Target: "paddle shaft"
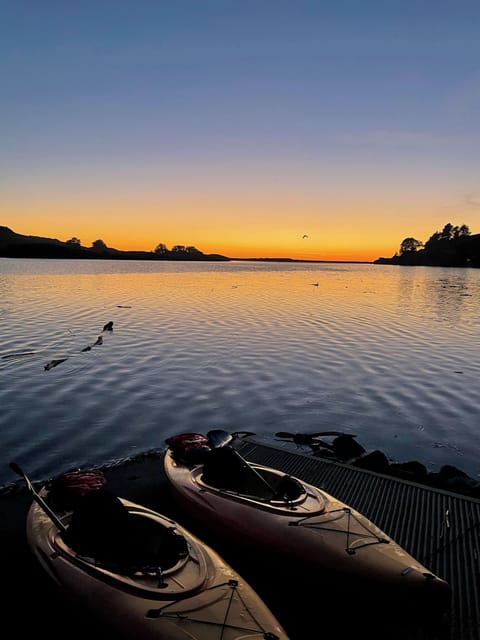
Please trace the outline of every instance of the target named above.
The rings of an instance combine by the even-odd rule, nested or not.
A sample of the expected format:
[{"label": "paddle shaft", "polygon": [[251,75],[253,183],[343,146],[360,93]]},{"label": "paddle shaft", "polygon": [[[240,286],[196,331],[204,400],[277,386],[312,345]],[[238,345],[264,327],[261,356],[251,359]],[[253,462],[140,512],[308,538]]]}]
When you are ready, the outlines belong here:
[{"label": "paddle shaft", "polygon": [[[216,429],[217,430],[212,430],[207,433],[212,446],[215,448],[219,448],[229,446],[232,441],[242,435],[245,437],[251,435],[255,434],[251,432],[235,432],[231,434],[224,430]],[[271,491],[272,495],[275,495],[275,491],[268,482],[260,473],[249,464],[233,446],[230,446],[231,449],[235,454],[250,470],[262,483],[265,486]]]},{"label": "paddle shaft", "polygon": [[232,447],[232,449],[237,457],[242,460],[242,461],[250,470],[271,492],[273,497],[275,495],[275,491],[266,479],[246,460],[241,455],[237,450]]},{"label": "paddle shaft", "polygon": [[43,499],[35,490],[30,480],[25,473],[17,463],[10,463],[10,466],[14,472],[23,477],[28,489],[32,495],[34,499],[55,524],[61,532],[66,533],[67,529],[65,525],[61,521],[49,506]]}]

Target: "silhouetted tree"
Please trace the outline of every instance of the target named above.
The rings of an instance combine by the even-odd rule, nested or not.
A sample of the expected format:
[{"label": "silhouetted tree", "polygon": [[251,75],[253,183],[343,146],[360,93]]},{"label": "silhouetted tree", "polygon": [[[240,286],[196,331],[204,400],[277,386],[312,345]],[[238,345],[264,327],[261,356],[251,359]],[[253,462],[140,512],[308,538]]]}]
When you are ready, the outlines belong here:
[{"label": "silhouetted tree", "polygon": [[480,267],[480,233],[472,236],[469,227],[464,224],[457,226],[447,223],[441,231],[436,230],[424,244],[412,237],[405,238],[401,244],[400,251],[391,258],[380,258],[375,263],[386,264],[437,266],[460,267]]},{"label": "silhouetted tree", "polygon": [[429,238],[425,244],[425,247],[431,249],[434,244],[444,241],[458,240],[457,239],[466,237],[470,235],[470,230],[468,226],[464,224],[460,226],[454,226],[450,223],[447,223],[444,227],[441,232],[437,231]]},{"label": "silhouetted tree", "polygon": [[169,252],[167,246],[163,243],[159,243],[154,250],[154,253],[159,254],[165,254]]},{"label": "silhouetted tree", "polygon": [[444,227],[440,235],[440,239],[450,240],[452,238],[454,226],[451,223],[447,223]]},{"label": "silhouetted tree", "polygon": [[414,252],[423,246],[422,242],[412,237],[406,237],[402,242],[400,246],[400,255],[405,255],[403,254]]},{"label": "silhouetted tree", "polygon": [[455,239],[466,237],[471,235],[470,228],[466,225],[464,224],[459,227],[457,227],[457,226],[453,228],[453,234]]},{"label": "silhouetted tree", "polygon": [[187,246],[185,250],[187,254],[192,255],[197,255],[203,253],[194,246]]},{"label": "silhouetted tree", "polygon": [[92,242],[92,248],[96,250],[97,251],[101,251],[107,249],[107,246],[103,240],[99,239],[96,240]]},{"label": "silhouetted tree", "polygon": [[73,237],[65,242],[69,245],[74,245],[79,246],[81,245],[81,241],[77,237]]}]

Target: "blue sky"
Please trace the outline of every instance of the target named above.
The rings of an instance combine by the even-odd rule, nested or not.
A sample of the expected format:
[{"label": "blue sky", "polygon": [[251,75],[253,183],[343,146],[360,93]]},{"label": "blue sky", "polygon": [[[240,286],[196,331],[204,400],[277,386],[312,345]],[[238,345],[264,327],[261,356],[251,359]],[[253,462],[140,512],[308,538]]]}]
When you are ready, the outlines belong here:
[{"label": "blue sky", "polygon": [[[480,231],[479,132],[480,82],[480,3],[469,1],[384,2],[188,1],[0,1],[0,9],[0,113],[2,124],[0,156],[1,221],[19,232],[62,237],[81,236],[86,245],[100,235],[111,247],[124,244],[124,233],[139,249],[152,235],[168,244],[180,240],[213,250],[225,238],[228,250],[299,253],[320,259],[334,250],[365,252],[370,234],[371,250],[391,254],[407,234],[423,240],[447,222],[469,225],[474,233]],[[310,246],[297,246],[298,234],[310,231]]]}]

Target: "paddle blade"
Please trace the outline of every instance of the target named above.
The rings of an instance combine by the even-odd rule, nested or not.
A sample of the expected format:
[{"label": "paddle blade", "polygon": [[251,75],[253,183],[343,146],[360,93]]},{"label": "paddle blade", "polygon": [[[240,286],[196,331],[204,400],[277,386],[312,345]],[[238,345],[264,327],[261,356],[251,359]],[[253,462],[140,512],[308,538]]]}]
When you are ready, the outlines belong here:
[{"label": "paddle blade", "polygon": [[[335,431],[321,431],[323,432],[319,432],[308,434],[312,437],[315,438],[321,436],[336,436],[351,435],[349,434],[344,434],[343,432]],[[354,435],[350,436],[353,437],[357,437]]]},{"label": "paddle blade", "polygon": [[[277,432],[275,435],[276,437],[284,439],[293,439],[297,440],[300,439],[309,440],[313,440],[321,436],[338,436],[349,435],[342,432],[336,431],[321,431],[323,432],[305,433]],[[357,437],[352,435],[351,437]]]},{"label": "paddle blade", "polygon": [[13,462],[12,461],[9,465],[12,470],[18,475],[23,478],[28,488],[32,493],[33,491],[33,487],[29,479],[26,474],[17,463]]},{"label": "paddle blade", "polygon": [[218,429],[207,432],[207,436],[209,440],[209,443],[212,448],[217,448],[225,446],[229,444],[233,441],[233,435],[228,432],[224,430]]},{"label": "paddle blade", "polygon": [[[284,439],[288,439],[292,442],[297,445],[304,446],[318,447],[319,446],[327,448],[331,448],[331,445],[319,439],[320,433],[309,434],[305,433],[299,433],[279,432],[275,434],[275,436]],[[322,432],[322,435],[335,435],[336,432]]]},{"label": "paddle blade", "polygon": [[23,471],[22,470],[18,464],[14,462],[11,462],[9,465],[12,470],[18,475],[23,477],[24,475]]}]

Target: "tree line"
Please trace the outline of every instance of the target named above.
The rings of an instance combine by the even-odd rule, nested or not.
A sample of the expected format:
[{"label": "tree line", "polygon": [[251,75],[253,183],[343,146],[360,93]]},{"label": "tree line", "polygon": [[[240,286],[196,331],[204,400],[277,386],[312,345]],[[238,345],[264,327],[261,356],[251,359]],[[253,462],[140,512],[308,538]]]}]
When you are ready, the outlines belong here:
[{"label": "tree line", "polygon": [[[162,256],[165,256],[169,254],[184,254],[188,256],[199,256],[204,254],[194,246],[175,245],[170,249],[163,243],[158,243],[152,253]],[[107,251],[110,249],[102,239],[98,239],[92,242],[91,248],[97,252]],[[66,241],[66,244],[81,247],[81,240],[75,236]]]},{"label": "tree line", "polygon": [[124,251],[109,247],[101,238],[92,242],[91,246],[82,246],[80,239],[75,236],[63,242],[57,239],[38,236],[29,236],[16,233],[7,227],[0,226],[0,257],[21,258],[28,258],[83,259],[143,260],[186,260],[227,261],[231,258],[217,254],[205,254],[193,246],[176,244],[170,249],[163,243],[158,243],[153,251],[144,251],[132,250]]},{"label": "tree line", "polygon": [[435,231],[425,243],[411,236],[405,238],[401,243],[398,251],[390,258],[380,258],[374,261],[377,264],[397,264],[411,266],[441,266],[464,267],[480,267],[480,234],[472,235],[468,226],[464,224],[457,226],[447,223],[441,231]]}]

